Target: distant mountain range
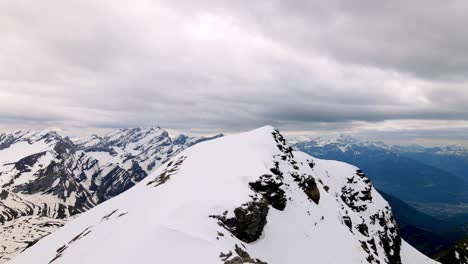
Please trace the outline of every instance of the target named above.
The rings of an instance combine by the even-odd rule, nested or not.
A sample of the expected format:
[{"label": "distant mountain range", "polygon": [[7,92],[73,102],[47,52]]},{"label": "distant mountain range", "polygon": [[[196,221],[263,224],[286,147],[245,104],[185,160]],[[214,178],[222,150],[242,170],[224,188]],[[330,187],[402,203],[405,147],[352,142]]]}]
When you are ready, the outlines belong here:
[{"label": "distant mountain range", "polygon": [[[413,152],[408,151],[413,148],[406,148],[399,146],[388,146],[380,142],[360,141],[354,138],[348,137],[340,137],[335,139],[329,139],[317,138],[300,141],[295,141],[295,147],[311,155],[322,158],[344,161],[358,166],[364,170],[374,182],[379,189],[410,203],[437,204],[449,204],[456,205],[462,203],[468,203],[468,182],[462,178],[446,169],[451,166],[433,166],[428,159],[421,158],[417,159],[411,158]],[[459,155],[447,151],[445,155]],[[420,148],[421,153],[424,148]]]}]

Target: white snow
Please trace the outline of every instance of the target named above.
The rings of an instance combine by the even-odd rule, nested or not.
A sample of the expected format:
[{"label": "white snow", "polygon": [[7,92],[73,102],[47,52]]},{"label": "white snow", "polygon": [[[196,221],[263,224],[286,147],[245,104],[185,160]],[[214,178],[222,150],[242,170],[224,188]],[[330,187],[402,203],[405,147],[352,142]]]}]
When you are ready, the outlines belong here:
[{"label": "white snow", "polygon": [[406,263],[410,264],[412,263],[416,263],[415,260],[418,259],[420,264],[427,263],[431,264],[434,263],[439,263],[427,257],[415,249],[405,241],[403,239],[401,249],[400,255],[401,254],[402,263]]},{"label": "white snow", "polygon": [[51,149],[51,145],[43,141],[36,142],[31,144],[25,141],[15,143],[8,148],[1,151],[0,154],[0,165],[4,165],[8,163],[13,163],[24,157],[34,154],[49,150]]}]

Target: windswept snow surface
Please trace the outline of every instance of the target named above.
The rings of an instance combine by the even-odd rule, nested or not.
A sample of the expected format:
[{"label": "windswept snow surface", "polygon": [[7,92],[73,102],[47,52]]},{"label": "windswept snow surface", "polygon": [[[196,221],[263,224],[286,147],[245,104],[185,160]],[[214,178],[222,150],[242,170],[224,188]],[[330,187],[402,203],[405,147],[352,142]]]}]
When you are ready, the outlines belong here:
[{"label": "windswept snow surface", "polygon": [[[246,133],[224,137],[196,145],[180,153],[141,182],[121,195],[113,198],[82,214],[54,233],[48,236],[9,262],[13,264],[48,263],[65,263],[69,264],[100,263],[126,264],[131,263],[205,263],[322,263],[326,264],[381,263],[400,263],[409,264],[438,263],[427,258],[403,241],[399,250],[400,241],[395,222],[387,203],[376,191],[364,175],[356,167],[340,162],[319,160],[300,152],[294,152],[281,142],[282,136],[271,127],[267,126]],[[263,174],[279,182],[285,196],[285,208],[278,210],[268,205],[267,222],[260,235],[250,244],[233,235],[238,231],[220,223],[222,217],[232,219],[238,215],[233,212],[253,201],[265,201],[261,193],[249,187],[249,183],[258,182]],[[320,194],[318,199],[317,192],[309,196],[306,191],[312,180]],[[309,184],[299,184],[313,177]],[[271,196],[281,194],[279,190]]]},{"label": "windswept snow surface", "polygon": [[[415,249],[405,241],[402,241],[401,255],[402,263],[439,263],[429,258],[428,258],[420,252]],[[416,258],[422,260],[419,262],[415,262]]]}]

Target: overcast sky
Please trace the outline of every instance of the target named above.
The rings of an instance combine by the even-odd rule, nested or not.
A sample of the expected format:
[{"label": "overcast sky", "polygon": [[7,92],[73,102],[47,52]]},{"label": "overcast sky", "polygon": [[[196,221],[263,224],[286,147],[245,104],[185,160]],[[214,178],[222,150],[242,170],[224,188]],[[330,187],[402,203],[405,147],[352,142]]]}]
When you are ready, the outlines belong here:
[{"label": "overcast sky", "polygon": [[346,132],[419,138],[468,140],[468,1],[402,1],[269,0],[261,1],[185,0],[145,1],[94,0],[64,1],[2,0],[0,4],[0,129],[58,127],[66,130],[157,125],[177,130],[203,133],[240,131],[268,124],[296,133],[323,133]]}]

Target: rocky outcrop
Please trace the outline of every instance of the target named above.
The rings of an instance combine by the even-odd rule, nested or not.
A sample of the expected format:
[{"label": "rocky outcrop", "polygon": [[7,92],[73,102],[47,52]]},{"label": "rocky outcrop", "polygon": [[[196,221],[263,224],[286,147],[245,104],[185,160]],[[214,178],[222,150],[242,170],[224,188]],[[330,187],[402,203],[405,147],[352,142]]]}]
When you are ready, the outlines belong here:
[{"label": "rocky outcrop", "polygon": [[236,244],[235,247],[234,251],[236,255],[234,256],[232,252],[230,251],[227,253],[221,253],[220,256],[221,260],[224,261],[224,264],[268,264],[258,259],[253,259],[244,249],[240,247]]},{"label": "rocky outcrop", "polygon": [[283,186],[282,179],[278,175],[274,176],[270,174],[265,174],[260,176],[259,180],[249,183],[250,187],[257,193],[259,194],[274,208],[282,211],[286,207],[287,201],[284,190],[281,189],[282,184]]},{"label": "rocky outcrop", "polygon": [[468,264],[468,238],[466,238],[459,241],[451,248],[443,251],[434,255],[434,259],[435,259],[443,264]]},{"label": "rocky outcrop", "polygon": [[311,200],[317,204],[319,204],[320,198],[320,192],[318,188],[314,178],[312,176],[308,175],[300,175],[297,173],[293,173],[292,176],[310,200]]},{"label": "rocky outcrop", "polygon": [[234,217],[227,217],[228,212],[227,211],[220,215],[210,216],[218,220],[218,224],[223,227],[230,232],[240,240],[248,243],[256,241],[261,235],[264,227],[267,223],[266,217],[267,217],[269,209],[267,201],[263,200],[258,201],[252,201],[234,209]]}]

